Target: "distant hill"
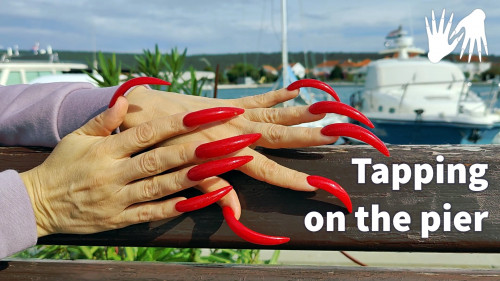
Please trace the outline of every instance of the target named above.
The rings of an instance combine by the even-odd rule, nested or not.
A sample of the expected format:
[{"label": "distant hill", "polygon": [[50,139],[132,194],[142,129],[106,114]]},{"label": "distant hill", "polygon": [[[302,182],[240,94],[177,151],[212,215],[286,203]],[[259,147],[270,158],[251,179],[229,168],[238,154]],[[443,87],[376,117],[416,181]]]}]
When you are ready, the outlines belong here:
[{"label": "distant hill", "polygon": [[[221,70],[229,67],[237,63],[246,63],[251,64],[258,68],[265,64],[277,67],[281,64],[281,53],[245,53],[223,54],[208,54],[188,55],[185,62],[186,67],[191,65],[198,70],[202,70],[208,67],[214,69],[218,63]],[[383,57],[376,53],[316,53],[310,52],[308,53],[289,53],[289,59],[290,63],[299,62],[304,65],[311,68],[320,63],[326,60],[336,60],[343,61],[349,59],[356,61],[362,60],[366,58],[375,59]],[[93,52],[67,51],[56,51],[61,61],[67,61],[87,63],[90,67],[94,58]],[[122,62],[122,69],[127,70],[136,67],[134,56],[141,54],[127,53],[116,53],[117,59]],[[31,56],[29,52],[25,51],[20,53],[27,59],[36,59],[36,56]],[[111,53],[103,53],[106,55],[111,55]]]},{"label": "distant hill", "polygon": [[[188,66],[192,65],[196,70],[202,70],[208,67],[215,68],[219,63],[221,71],[237,63],[244,63],[251,64],[258,68],[265,64],[277,67],[281,64],[281,53],[276,52],[274,53],[244,53],[222,54],[208,54],[188,55],[186,59],[185,65]],[[372,60],[383,58],[383,55],[376,53],[340,53],[336,52],[328,53],[309,52],[305,53],[292,53],[288,54],[290,63],[299,62],[308,68],[312,68],[316,65],[324,61],[331,60],[345,61],[349,59],[353,61],[360,61],[368,58]],[[90,66],[94,58],[94,54],[90,52],[64,51],[57,51],[60,61],[69,61],[86,63]],[[116,53],[117,59],[122,62],[122,67],[125,71],[136,67],[136,63],[134,57],[139,54],[125,53]],[[487,56],[485,61],[490,61],[494,63],[500,63],[500,56]],[[20,55],[28,55],[31,53],[24,50]],[[448,57],[453,58],[457,54],[453,54]],[[32,60],[36,56],[29,56]],[[109,55],[112,53],[103,53]]]}]

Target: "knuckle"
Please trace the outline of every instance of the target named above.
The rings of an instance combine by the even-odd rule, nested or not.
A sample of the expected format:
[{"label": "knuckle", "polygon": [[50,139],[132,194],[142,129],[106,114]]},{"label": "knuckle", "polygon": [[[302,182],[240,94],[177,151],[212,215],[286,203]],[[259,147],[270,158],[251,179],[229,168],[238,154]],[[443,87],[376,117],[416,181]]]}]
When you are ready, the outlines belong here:
[{"label": "knuckle", "polygon": [[158,182],[154,176],[153,178],[149,178],[144,180],[144,185],[142,191],[141,197],[141,201],[145,201],[155,199],[161,197],[161,188]]},{"label": "knuckle", "polygon": [[169,118],[163,123],[166,123],[166,128],[169,128],[169,131],[174,132],[182,132],[186,131],[185,126],[184,128],[183,118],[182,118],[179,116],[175,116],[175,118]]},{"label": "knuckle", "polygon": [[183,145],[179,146],[178,151],[179,164],[180,163],[185,163],[183,164],[189,163],[192,157],[191,156],[192,146],[188,144]]},{"label": "knuckle", "polygon": [[263,161],[260,162],[258,166],[259,168],[259,173],[263,179],[267,179],[273,177],[279,170],[279,164],[271,160],[267,159]]},{"label": "knuckle", "polygon": [[105,123],[104,119],[104,115],[102,114],[97,115],[94,119],[96,124],[100,126],[101,126]]},{"label": "knuckle", "polygon": [[158,152],[155,150],[153,150],[148,152],[141,155],[139,163],[139,169],[142,174],[146,174],[148,175],[155,174],[161,170],[160,164],[161,162],[158,157]]},{"label": "knuckle", "polygon": [[284,138],[284,127],[281,126],[276,124],[270,124],[266,131],[266,135],[269,142],[275,144],[281,142]]},{"label": "knuckle", "polygon": [[278,99],[278,93],[276,90],[272,90],[272,91],[262,94],[254,96],[254,100],[257,104],[261,106],[266,107],[270,106],[272,104],[276,103],[276,102]]},{"label": "knuckle", "polygon": [[254,98],[254,99],[256,103],[261,105],[266,103],[268,99],[266,95],[267,94],[259,94],[261,95],[256,95]]},{"label": "knuckle", "polygon": [[138,212],[138,221],[141,222],[145,222],[152,221],[154,214],[153,208],[152,208],[149,206],[143,206]]},{"label": "knuckle", "polygon": [[155,133],[151,122],[146,122],[137,127],[135,131],[135,137],[134,135],[137,144],[143,146],[148,145],[150,141],[154,138]]},{"label": "knuckle", "polygon": [[280,111],[275,109],[270,109],[272,110],[267,110],[265,115],[264,116],[265,122],[270,123],[277,123],[281,118],[281,113]]}]

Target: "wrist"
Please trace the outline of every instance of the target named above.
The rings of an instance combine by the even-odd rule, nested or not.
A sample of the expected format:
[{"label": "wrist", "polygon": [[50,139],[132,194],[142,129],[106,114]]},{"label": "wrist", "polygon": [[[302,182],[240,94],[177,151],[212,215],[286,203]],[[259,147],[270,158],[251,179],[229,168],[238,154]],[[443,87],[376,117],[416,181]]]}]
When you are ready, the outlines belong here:
[{"label": "wrist", "polygon": [[46,226],[47,224],[46,220],[42,214],[44,212],[40,211],[43,209],[41,202],[43,200],[40,192],[40,188],[38,172],[38,167],[37,167],[27,171],[19,174],[25,186],[30,199],[34,214],[37,228],[37,236],[40,237],[51,234],[51,233]]}]

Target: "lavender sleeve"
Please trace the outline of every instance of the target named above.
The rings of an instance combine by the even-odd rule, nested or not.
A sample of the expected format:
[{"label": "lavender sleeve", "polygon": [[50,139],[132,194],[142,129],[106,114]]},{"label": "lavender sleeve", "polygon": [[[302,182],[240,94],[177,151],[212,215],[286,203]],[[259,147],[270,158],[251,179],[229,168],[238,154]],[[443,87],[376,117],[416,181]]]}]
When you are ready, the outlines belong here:
[{"label": "lavender sleeve", "polygon": [[[116,88],[96,88],[87,83],[53,83],[47,84],[0,86],[0,146],[39,146],[54,147],[61,138],[84,124],[96,115],[104,110]],[[37,239],[36,224],[32,206],[24,184],[17,171],[11,170],[0,172],[0,259],[36,244]]]}]

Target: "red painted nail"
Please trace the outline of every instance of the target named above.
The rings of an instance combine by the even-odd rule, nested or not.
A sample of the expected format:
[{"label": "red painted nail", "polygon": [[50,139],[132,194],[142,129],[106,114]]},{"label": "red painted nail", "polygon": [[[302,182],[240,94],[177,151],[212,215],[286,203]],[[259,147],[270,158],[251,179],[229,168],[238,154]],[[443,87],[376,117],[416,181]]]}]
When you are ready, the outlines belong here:
[{"label": "red painted nail", "polygon": [[341,200],[341,201],[346,207],[350,214],[352,212],[352,204],[349,196],[345,190],[336,182],[327,178],[322,177],[318,176],[308,176],[307,181],[310,185],[320,189],[322,189],[328,192]]},{"label": "red painted nail", "polygon": [[385,155],[390,157],[390,154],[387,148],[383,142],[371,132],[359,126],[353,124],[343,123],[335,123],[337,124],[326,125],[321,131],[322,134],[328,136],[344,136],[354,138],[371,145]]},{"label": "red painted nail", "polygon": [[260,132],[255,134],[249,134],[232,137],[208,143],[202,144],[196,148],[195,153],[198,158],[212,158],[221,156],[229,154],[235,152],[244,148],[257,141],[261,136]]},{"label": "red painted nail", "polygon": [[152,77],[138,77],[129,80],[122,84],[116,91],[111,99],[110,103],[109,104],[109,108],[111,108],[116,102],[119,96],[123,96],[129,89],[135,86],[148,84],[151,85],[171,85],[171,83],[158,78]]},{"label": "red painted nail", "polygon": [[246,241],[252,243],[260,245],[277,245],[289,242],[290,238],[289,237],[271,236],[259,233],[254,231],[250,229],[245,226],[235,218],[233,210],[230,207],[226,206],[222,208],[223,210],[223,215],[228,225],[235,234]]},{"label": "red painted nail", "polygon": [[181,201],[175,204],[175,209],[179,212],[188,212],[204,208],[218,201],[234,188],[231,186],[227,186],[211,192],[206,194],[201,195]]},{"label": "red painted nail", "polygon": [[190,127],[197,126],[213,122],[231,118],[244,113],[244,109],[240,108],[232,107],[217,107],[211,108],[201,110],[187,114],[183,119],[184,125]]},{"label": "red painted nail", "polygon": [[190,180],[195,181],[199,181],[206,178],[219,175],[229,171],[237,168],[247,163],[253,159],[253,156],[239,156],[237,157],[233,157],[216,160],[200,164],[192,168],[188,171],[187,176]]},{"label": "red painted nail", "polygon": [[332,101],[321,101],[311,105],[309,108],[309,112],[313,114],[333,113],[338,114],[344,115],[360,122],[366,125],[371,128],[374,128],[374,126],[370,120],[366,116],[356,109],[346,104],[340,102]]},{"label": "red painted nail", "polygon": [[318,89],[326,92],[331,95],[334,99],[340,102],[340,98],[331,86],[321,81],[313,79],[301,79],[290,84],[286,89],[290,91],[295,90],[304,87],[310,87]]}]

